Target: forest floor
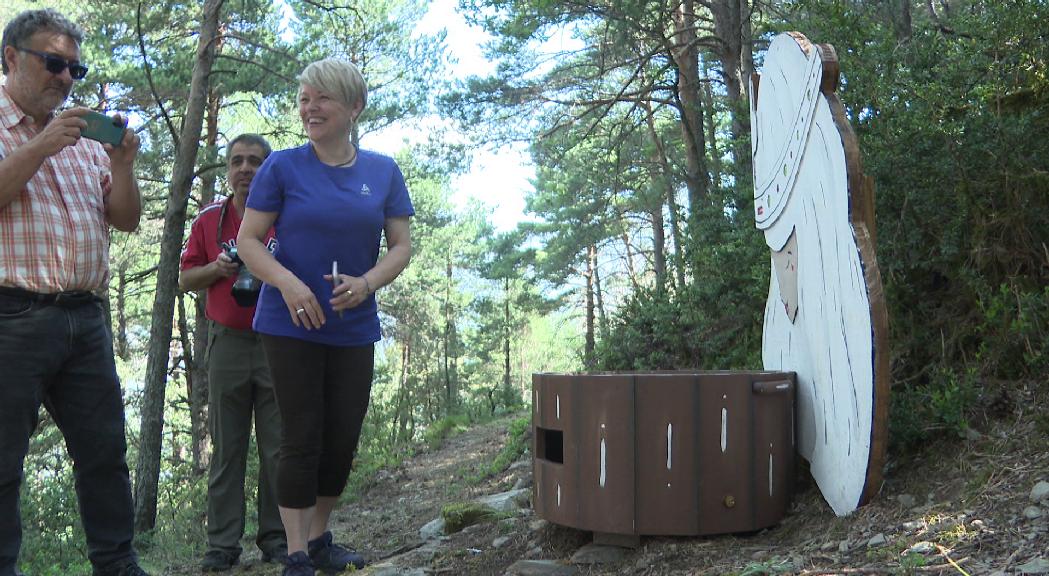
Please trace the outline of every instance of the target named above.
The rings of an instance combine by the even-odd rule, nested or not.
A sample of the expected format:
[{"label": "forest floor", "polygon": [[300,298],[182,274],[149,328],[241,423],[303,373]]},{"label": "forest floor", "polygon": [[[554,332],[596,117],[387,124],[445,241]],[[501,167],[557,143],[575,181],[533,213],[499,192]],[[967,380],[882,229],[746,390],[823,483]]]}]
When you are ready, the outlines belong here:
[{"label": "forest floor", "polygon": [[[1049,395],[1044,386],[1003,385],[992,404],[964,438],[943,435],[918,452],[901,458],[890,455],[881,492],[868,504],[846,517],[835,517],[812,481],[799,481],[790,514],[777,526],[751,534],[708,537],[643,537],[637,549],[588,547],[592,534],[547,523],[526,507],[449,535],[420,535],[425,525],[440,517],[443,506],[531,486],[530,452],[502,471],[488,477],[478,473],[491,464],[507,439],[510,417],[481,425],[446,439],[438,449],[419,454],[392,469],[380,471],[352,503],[336,511],[331,525],[337,541],[354,545],[373,564],[363,573],[384,576],[542,574],[616,575],[901,574],[1049,574],[1049,496],[1037,502],[1031,499],[1034,486],[1049,479]],[[230,575],[278,575],[280,567],[262,564],[248,551]]]}]

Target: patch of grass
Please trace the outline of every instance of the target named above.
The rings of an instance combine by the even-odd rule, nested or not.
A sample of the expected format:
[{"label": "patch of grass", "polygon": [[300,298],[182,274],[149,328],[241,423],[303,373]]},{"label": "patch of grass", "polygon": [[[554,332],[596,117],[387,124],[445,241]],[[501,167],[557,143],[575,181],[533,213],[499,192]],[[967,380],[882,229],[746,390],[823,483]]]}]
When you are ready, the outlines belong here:
[{"label": "patch of grass", "polygon": [[900,573],[905,574],[913,574],[919,571],[917,570],[923,567],[927,564],[927,560],[924,555],[916,553],[907,553],[902,556],[900,560]]},{"label": "patch of grass", "polygon": [[458,532],[469,526],[481,523],[501,520],[511,517],[509,513],[497,511],[489,506],[473,502],[459,502],[446,505],[441,509],[441,515],[445,523],[445,534]]},{"label": "patch of grass", "polygon": [[469,416],[465,414],[454,414],[442,418],[430,425],[423,434],[423,440],[426,446],[432,450],[439,448],[445,439],[468,430],[471,424],[471,420]]},{"label": "patch of grass", "polygon": [[473,477],[469,479],[471,484],[477,484],[489,477],[504,470],[524,453],[529,443],[529,434],[531,430],[531,414],[516,417],[509,425],[506,442],[497,456],[489,463],[481,467]]},{"label": "patch of grass", "polygon": [[794,568],[790,560],[773,558],[763,562],[751,563],[747,564],[736,576],[768,576],[793,572]]},{"label": "patch of grass", "polygon": [[402,447],[398,449],[377,451],[358,452],[354,459],[353,466],[347,485],[339,500],[339,505],[344,506],[356,501],[365,490],[375,482],[376,475],[380,470],[394,468],[414,454],[410,447]]}]

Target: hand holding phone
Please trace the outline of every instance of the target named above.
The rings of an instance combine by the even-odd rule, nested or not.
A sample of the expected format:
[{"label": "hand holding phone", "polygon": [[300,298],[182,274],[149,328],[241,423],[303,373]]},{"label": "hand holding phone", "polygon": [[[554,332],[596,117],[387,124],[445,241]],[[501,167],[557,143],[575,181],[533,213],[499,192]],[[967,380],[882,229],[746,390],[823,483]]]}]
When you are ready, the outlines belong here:
[{"label": "hand holding phone", "polygon": [[87,127],[83,128],[81,132],[82,137],[97,141],[101,143],[106,143],[116,146],[120,146],[123,140],[125,127],[120,120],[94,111],[89,111],[82,115],[82,119],[87,122]]}]

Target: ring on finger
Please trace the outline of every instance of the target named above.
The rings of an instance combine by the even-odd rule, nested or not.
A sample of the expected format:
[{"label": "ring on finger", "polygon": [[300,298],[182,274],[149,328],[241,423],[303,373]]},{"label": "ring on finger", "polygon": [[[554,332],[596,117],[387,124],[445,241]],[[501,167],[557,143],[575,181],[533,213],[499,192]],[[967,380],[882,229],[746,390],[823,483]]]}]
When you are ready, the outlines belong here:
[{"label": "ring on finger", "polygon": [[296,310],[296,314],[301,314],[305,313],[305,308],[300,308]]}]

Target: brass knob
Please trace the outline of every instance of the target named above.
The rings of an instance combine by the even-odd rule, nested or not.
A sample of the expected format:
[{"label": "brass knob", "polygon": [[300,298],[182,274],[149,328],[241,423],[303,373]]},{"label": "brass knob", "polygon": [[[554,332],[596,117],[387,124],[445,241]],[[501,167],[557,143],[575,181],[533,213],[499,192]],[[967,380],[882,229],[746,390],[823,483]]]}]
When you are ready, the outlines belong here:
[{"label": "brass knob", "polygon": [[735,506],[736,502],[735,498],[731,495],[727,495],[724,499],[724,505],[728,508],[732,508]]}]

